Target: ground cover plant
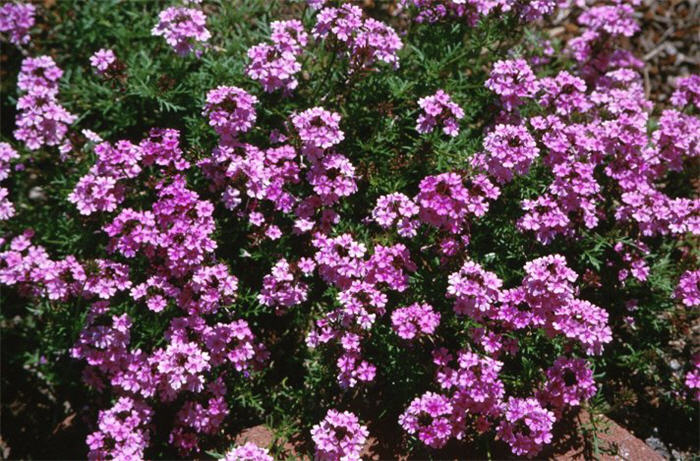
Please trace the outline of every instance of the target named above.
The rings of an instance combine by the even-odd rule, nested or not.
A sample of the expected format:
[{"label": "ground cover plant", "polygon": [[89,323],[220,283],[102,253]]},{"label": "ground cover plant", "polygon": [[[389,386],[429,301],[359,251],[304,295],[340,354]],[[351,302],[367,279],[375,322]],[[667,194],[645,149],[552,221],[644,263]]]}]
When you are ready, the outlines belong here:
[{"label": "ground cover plant", "polygon": [[[660,105],[645,92],[642,61],[627,46],[639,31],[635,0],[409,0],[394,2],[177,0],[170,2],[64,0],[39,3],[6,2],[0,7],[2,134],[0,145],[0,265],[2,349],[2,439],[11,456],[116,459],[219,457],[234,460],[305,458],[348,460],[364,457],[371,438],[392,456],[439,458],[447,446],[479,456],[537,457],[553,443],[558,429],[581,408],[627,421],[669,420],[661,436],[684,451],[697,451],[697,402],[700,397],[700,343],[696,340],[700,285],[697,243],[700,207],[696,193],[700,134],[700,75],[678,75],[673,93]],[[263,423],[276,435],[269,447],[233,442],[238,432]],[[548,26],[567,17],[567,33],[552,39]],[[51,444],[66,426],[74,439]]]}]

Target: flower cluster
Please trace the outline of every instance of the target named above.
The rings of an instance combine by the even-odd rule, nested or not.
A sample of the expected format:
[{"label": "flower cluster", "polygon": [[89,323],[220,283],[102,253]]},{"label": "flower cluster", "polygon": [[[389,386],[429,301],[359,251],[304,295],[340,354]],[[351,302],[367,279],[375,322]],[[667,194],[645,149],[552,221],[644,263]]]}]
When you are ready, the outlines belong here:
[{"label": "flower cluster", "polygon": [[312,34],[317,39],[322,39],[337,52],[343,51],[349,61],[349,70],[350,74],[362,71],[372,70],[375,63],[380,62],[391,65],[397,69],[399,65],[399,59],[397,54],[403,45],[399,36],[393,28],[382,22],[372,18],[363,18],[362,9],[357,6],[349,4],[344,4],[339,7],[327,7],[318,12]]},{"label": "flower cluster", "polygon": [[308,289],[308,285],[298,280],[300,275],[307,275],[312,272],[316,264],[311,261],[300,261],[298,265],[292,265],[283,258],[275,264],[270,273],[263,278],[263,286],[258,297],[259,301],[266,306],[276,307],[278,313],[282,313],[284,309],[303,303],[307,299]]},{"label": "flower cluster", "polygon": [[235,447],[226,453],[222,459],[224,461],[274,461],[274,458],[269,453],[267,449],[261,448],[251,442]]},{"label": "flower cluster", "polygon": [[419,207],[419,217],[423,222],[455,234],[461,233],[469,215],[481,217],[488,211],[489,205],[488,201],[496,199],[501,191],[484,175],[477,175],[466,180],[456,173],[444,173],[439,175],[424,177],[419,186],[420,190],[414,199]]},{"label": "flower cluster", "polygon": [[48,56],[42,56],[35,58],[27,58],[23,61],[17,84],[18,88],[26,93],[17,100],[16,129],[13,134],[17,140],[23,141],[28,149],[36,150],[45,145],[50,146],[60,145],[64,141],[69,125],[75,121],[76,117],[67,111],[57,100],[58,90],[58,80],[63,76],[63,71],[57,67],[52,58]]},{"label": "flower cluster", "polygon": [[144,458],[144,449],[147,445],[150,437],[147,428],[153,415],[152,409],[142,402],[125,396],[120,398],[110,410],[100,411],[98,419],[98,431],[88,435],[87,444],[90,450],[88,454],[88,459],[103,459],[108,456],[118,459],[125,459]]},{"label": "flower cluster", "polygon": [[449,418],[453,410],[452,406],[447,398],[441,395],[430,392],[428,392],[422,396],[413,400],[405,411],[399,418],[400,425],[410,434],[416,434],[423,443],[433,448],[439,448],[445,445],[445,444],[452,434],[452,427]]},{"label": "flower cluster", "polygon": [[514,174],[523,175],[527,173],[531,164],[539,156],[539,150],[533,137],[524,126],[499,124],[486,137],[483,143],[485,154],[472,157],[472,165],[482,167],[500,183],[508,182],[513,179]]},{"label": "flower cluster", "polygon": [[299,20],[289,20],[271,22],[272,31],[271,35],[272,45],[263,42],[251,47],[247,54],[250,61],[246,69],[247,75],[252,79],[260,82],[266,92],[273,92],[281,88],[286,94],[297,88],[298,82],[295,75],[301,71],[301,65],[298,60],[308,43],[308,34]]},{"label": "flower cluster", "polygon": [[35,20],[34,16],[36,10],[35,6],[30,3],[21,3],[7,2],[0,9],[0,33],[7,34],[10,42],[16,45],[22,45],[27,44],[30,40],[29,30],[34,26]]},{"label": "flower cluster", "polygon": [[415,10],[414,20],[419,23],[426,22],[434,22],[452,20],[458,20],[472,26],[476,26],[480,18],[490,15],[496,15],[515,12],[522,21],[533,21],[553,12],[558,3],[556,0],[541,0],[524,2],[511,0],[403,0],[399,3],[405,7],[410,6]]},{"label": "flower cluster", "polygon": [[515,59],[511,60],[503,60],[495,62],[489,78],[484,85],[499,96],[503,105],[507,110],[511,110],[522,104],[523,99],[532,98],[537,92],[539,85],[535,75],[525,59]]},{"label": "flower cluster", "polygon": [[688,307],[695,307],[700,306],[700,270],[696,270],[694,271],[687,271],[682,275],[675,292],[675,297],[683,302],[683,304]]},{"label": "flower cluster", "polygon": [[444,133],[453,137],[459,133],[459,128],[458,121],[464,117],[464,112],[457,104],[453,102],[450,96],[442,90],[438,90],[434,95],[424,97],[418,100],[418,104],[422,111],[417,120],[416,130],[420,133],[428,133],[434,130],[437,125],[441,126]]},{"label": "flower cluster", "polygon": [[116,55],[113,50],[103,48],[94,53],[90,58],[90,64],[94,69],[97,74],[102,75],[107,73],[110,69],[117,61]]},{"label": "flower cluster", "polygon": [[207,94],[203,115],[208,116],[209,123],[220,136],[225,139],[230,139],[241,133],[244,133],[251,129],[255,122],[256,118],[255,106],[258,101],[256,97],[237,87],[227,86],[221,86],[211,90]]},{"label": "flower cluster", "polygon": [[458,272],[450,274],[448,282],[447,296],[457,298],[454,307],[454,311],[458,314],[463,315],[467,315],[478,320],[486,313],[490,311],[498,299],[501,287],[503,282],[494,274],[485,270],[479,265],[471,261],[467,261]]},{"label": "flower cluster", "polygon": [[[194,51],[197,45],[205,43],[210,39],[211,35],[206,26],[206,15],[200,10],[192,8],[176,7],[170,7],[160,12],[158,22],[151,31],[152,35],[157,36],[162,36],[171,47],[180,55],[184,56]],[[197,50],[198,55],[202,50]]]},{"label": "flower cluster", "polygon": [[410,198],[403,194],[397,192],[390,194],[381,196],[377,201],[376,205],[372,212],[372,218],[377,224],[386,229],[396,226],[398,234],[404,237],[412,237],[416,235],[418,224],[416,217],[419,211],[418,207]]},{"label": "flower cluster", "polygon": [[697,107],[700,107],[700,75],[691,75],[686,77],[680,78],[676,81],[676,89],[671,97],[671,103],[675,106],[681,108],[690,105]]},{"label": "flower cluster", "polygon": [[291,122],[296,132],[304,145],[312,148],[323,149],[327,149],[336,145],[344,139],[344,132],[338,127],[342,117],[334,112],[330,112],[320,107],[315,107],[299,113],[295,114],[291,117]]},{"label": "flower cluster", "polygon": [[537,399],[545,406],[553,410],[556,416],[560,416],[563,409],[569,406],[578,406],[593,396],[597,390],[593,377],[593,373],[585,359],[570,359],[560,356],[546,372],[546,381],[543,388],[537,395]]},{"label": "flower cluster", "polygon": [[361,424],[356,416],[349,412],[341,412],[331,409],[327,413],[324,419],[312,428],[311,435],[316,447],[316,458],[323,461],[359,460],[361,451],[369,434],[367,428]]},{"label": "flower cluster", "polygon": [[384,291],[391,290],[402,292],[407,288],[408,277],[407,272],[417,270],[410,258],[410,254],[404,245],[399,244],[389,247],[377,245],[370,257],[366,259],[367,248],[362,244],[357,243],[348,233],[331,239],[318,234],[313,244],[317,249],[315,256],[319,275],[327,282],[334,285],[341,290],[336,297],[340,307],[329,312],[322,318],[316,321],[316,328],[307,335],[307,343],[311,348],[334,340],[339,342],[343,352],[337,363],[339,370],[338,380],[342,387],[354,387],[358,381],[372,381],[377,369],[370,363],[361,359],[361,341],[377,320],[385,315],[388,298]]},{"label": "flower cluster", "polygon": [[421,304],[415,303],[409,306],[396,309],[391,315],[392,325],[394,330],[399,337],[407,340],[411,340],[421,335],[430,335],[434,333],[440,322],[440,313],[434,311],[432,306],[426,303]]},{"label": "flower cluster", "polygon": [[[8,178],[10,174],[12,161],[19,158],[19,154],[15,151],[9,143],[1,142],[0,145],[0,182]],[[9,199],[9,191],[4,187],[0,186],[0,221],[6,220],[12,217],[15,212],[14,206]]]},{"label": "flower cluster", "polygon": [[532,398],[523,399],[511,397],[507,403],[505,414],[505,419],[499,426],[497,432],[500,438],[509,444],[514,454],[534,457],[544,446],[552,441],[552,428],[555,420],[554,415],[551,411],[544,409],[536,399]]},{"label": "flower cluster", "polygon": [[686,375],[685,380],[685,384],[689,389],[694,391],[694,398],[696,401],[700,401],[700,354],[696,354],[693,360],[693,370],[689,371]]}]

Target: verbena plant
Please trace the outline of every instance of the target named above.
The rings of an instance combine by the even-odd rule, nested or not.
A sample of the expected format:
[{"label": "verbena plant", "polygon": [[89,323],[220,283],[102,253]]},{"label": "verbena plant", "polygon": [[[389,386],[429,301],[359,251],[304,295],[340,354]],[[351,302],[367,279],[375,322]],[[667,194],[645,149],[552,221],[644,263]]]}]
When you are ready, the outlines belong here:
[{"label": "verbena plant", "polygon": [[[645,97],[640,61],[620,45],[638,32],[632,1],[419,0],[363,6],[331,1],[185,1],[179,3],[63,0],[52,5],[5,4],[2,8],[3,57],[0,216],[3,228],[0,278],[3,294],[3,389],[14,395],[28,381],[79,410],[87,444],[72,455],[124,459],[224,454],[231,460],[290,456],[288,448],[323,459],[357,459],[371,434],[391,452],[430,457],[447,444],[470,444],[490,456],[495,437],[520,456],[534,456],[552,442],[555,424],[583,405],[619,412],[626,394],[657,398],[655,407],[692,421],[700,375],[691,344],[668,343],[686,334],[699,303],[696,236],[699,206],[691,181],[697,173],[699,77],[681,78],[667,108],[656,107]],[[232,446],[232,438],[244,428],[263,423],[277,435],[272,447]],[[576,30],[557,40],[547,39],[550,18],[567,14]]]}]

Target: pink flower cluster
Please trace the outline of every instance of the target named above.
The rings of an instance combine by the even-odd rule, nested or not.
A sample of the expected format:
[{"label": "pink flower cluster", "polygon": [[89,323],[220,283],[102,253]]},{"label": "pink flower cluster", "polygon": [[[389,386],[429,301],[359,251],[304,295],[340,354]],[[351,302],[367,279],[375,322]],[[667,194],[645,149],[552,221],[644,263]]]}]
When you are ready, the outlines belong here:
[{"label": "pink flower cluster", "polygon": [[[672,198],[663,192],[662,178],[669,171],[681,171],[686,159],[699,156],[698,118],[674,109],[665,110],[659,119],[657,129],[649,136],[647,132],[651,103],[646,99],[638,70],[642,64],[628,52],[615,47],[618,40],[632,36],[638,29],[631,4],[614,1],[586,8],[579,16],[580,33],[566,44],[565,50],[579,63],[579,68],[550,77],[537,78],[527,60],[522,58],[496,62],[486,86],[499,96],[504,111],[500,118],[510,125],[499,124],[484,140],[484,149],[488,152],[473,157],[473,165],[499,181],[510,181],[514,174],[524,174],[539,156],[555,179],[542,195],[522,201],[524,213],[518,224],[522,230],[532,232],[545,245],[559,235],[573,237],[582,229],[596,228],[603,217],[601,187],[593,172],[600,169],[619,186],[620,194],[615,220],[634,223],[643,235],[698,233],[700,201],[696,199]],[[672,103],[680,107],[693,104],[698,87],[696,75],[678,80]],[[544,111],[534,116],[522,117],[520,109],[523,105],[537,103]]]},{"label": "pink flower cluster", "polygon": [[90,64],[94,69],[97,74],[102,75],[106,74],[115,63],[116,63],[117,59],[115,53],[110,49],[104,49],[104,48],[95,52],[90,58]]},{"label": "pink flower cluster", "polygon": [[256,118],[255,106],[259,100],[256,97],[237,87],[229,86],[220,86],[211,90],[207,94],[203,115],[208,116],[210,125],[224,140],[233,138],[237,135],[249,131],[254,125]]},{"label": "pink flower cluster", "polygon": [[489,273],[473,262],[467,262],[460,271],[450,275],[447,296],[456,298],[454,309],[459,314],[465,314],[478,321],[486,319],[499,322],[502,328],[518,330],[529,326],[544,328],[549,335],[560,335],[579,342],[587,354],[600,354],[604,344],[612,339],[606,311],[586,301],[576,298],[573,283],[577,278],[577,274],[568,267],[563,257],[559,255],[554,255],[536,259],[527,263],[524,268],[527,275],[520,286],[509,290],[501,290],[502,281],[494,274]]},{"label": "pink flower cluster", "polygon": [[546,372],[546,380],[542,390],[537,393],[537,399],[541,402],[546,402],[546,406],[553,410],[557,417],[561,416],[562,410],[569,406],[578,406],[593,396],[597,390],[589,364],[583,359],[571,359],[560,356]]},{"label": "pink flower cluster", "polygon": [[274,458],[270,455],[268,450],[260,447],[251,442],[248,442],[242,445],[237,446],[226,453],[222,459],[222,461],[274,461]]},{"label": "pink flower cluster", "polygon": [[319,275],[328,283],[335,285],[340,290],[337,296],[339,307],[325,314],[323,318],[316,321],[316,328],[307,335],[307,344],[311,347],[316,347],[334,340],[339,342],[343,352],[337,363],[339,370],[338,380],[342,387],[354,387],[358,381],[373,381],[376,370],[374,365],[361,359],[361,341],[377,320],[385,315],[388,298],[385,291],[390,290],[402,292],[408,287],[408,272],[415,271],[416,267],[410,258],[410,253],[404,245],[399,244],[389,247],[378,245],[374,248],[374,253],[366,260],[367,249],[363,244],[356,242],[348,233],[335,238],[329,238],[318,234],[312,243],[317,249],[315,259]]},{"label": "pink flower cluster", "polygon": [[129,459],[144,458],[144,449],[148,444],[150,437],[147,428],[151,421],[153,414],[152,409],[143,403],[123,395],[109,410],[100,411],[98,418],[98,424],[99,430],[87,436],[87,444],[90,450],[88,454],[88,459],[104,459],[109,456],[115,459]]},{"label": "pink flower cluster", "polygon": [[339,7],[327,7],[318,12],[315,25],[312,32],[315,39],[324,39],[329,47],[341,54],[345,54],[349,62],[349,73],[372,70],[374,65],[379,62],[391,65],[397,69],[399,65],[398,53],[403,45],[399,36],[393,28],[373,18],[363,19],[362,9],[355,5],[345,4]]},{"label": "pink flower cluster", "polygon": [[700,270],[693,271],[686,271],[681,277],[675,292],[675,297],[681,301],[686,307],[696,307],[700,306]]},{"label": "pink flower cluster", "polygon": [[532,163],[540,154],[535,140],[525,127],[521,125],[514,125],[498,124],[485,138],[483,144],[486,153],[472,157],[472,165],[483,168],[501,184],[512,180],[515,174],[522,175],[527,173]]},{"label": "pink flower cluster", "polygon": [[671,103],[675,106],[681,108],[688,106],[700,107],[700,75],[691,75],[686,77],[680,78],[676,81],[676,89],[671,97]]},{"label": "pink flower cluster", "polygon": [[454,307],[455,314],[466,315],[478,320],[492,309],[499,298],[501,287],[503,283],[495,274],[484,270],[481,266],[471,261],[466,261],[458,272],[450,274],[448,278],[447,296],[457,298]]},{"label": "pink flower cluster", "polygon": [[418,222],[417,217],[419,210],[418,206],[409,198],[405,195],[397,192],[379,197],[376,205],[372,212],[372,218],[377,224],[386,229],[396,226],[398,234],[403,237],[414,237],[417,232]]},{"label": "pink flower cluster", "polygon": [[499,96],[503,105],[507,110],[511,110],[522,103],[523,99],[532,98],[537,92],[539,85],[535,75],[525,59],[513,59],[511,60],[501,60],[494,63],[489,79],[485,82],[485,86]]},{"label": "pink flower cluster", "polygon": [[493,428],[495,423],[500,420],[496,429],[498,436],[509,445],[516,455],[535,456],[552,438],[552,430],[555,419],[554,413],[546,409],[541,401],[532,397],[524,399],[511,397],[504,401],[505,389],[499,375],[504,363],[466,351],[459,351],[455,368],[449,365],[455,358],[444,349],[438,349],[433,352],[434,362],[438,367],[436,380],[445,394],[427,392],[421,397],[414,399],[399,419],[401,426],[410,434],[414,434],[425,444],[434,448],[441,448],[453,437],[461,439],[472,431],[483,433]]},{"label": "pink flower cluster", "polygon": [[330,408],[323,420],[312,428],[311,435],[316,447],[315,458],[321,461],[361,460],[360,454],[369,434],[367,428],[359,423],[359,419],[351,412],[340,412]]},{"label": "pink flower cluster", "polygon": [[405,7],[411,6],[415,12],[415,21],[419,23],[458,20],[475,27],[482,17],[490,15],[500,15],[515,11],[523,21],[534,21],[553,12],[558,3],[557,0],[542,0],[530,1],[508,0],[403,0],[399,3]]},{"label": "pink flower cluster", "polygon": [[298,86],[298,81],[295,75],[301,71],[301,65],[297,58],[302,54],[308,43],[308,35],[300,20],[289,20],[287,21],[275,21],[271,23],[271,35],[272,45],[263,42],[251,47],[248,51],[249,64],[246,69],[247,75],[254,80],[259,81],[266,92],[273,92],[281,88],[287,95]]},{"label": "pink flower cluster", "polygon": [[453,234],[461,233],[467,223],[468,216],[481,217],[488,211],[489,205],[488,201],[497,199],[501,191],[484,174],[465,179],[457,173],[444,173],[439,175],[424,177],[419,186],[420,190],[414,199],[420,208],[419,215],[420,219],[424,222]]},{"label": "pink flower cluster", "polygon": [[25,93],[17,101],[16,129],[13,134],[17,140],[23,141],[28,149],[36,150],[45,145],[50,146],[58,145],[64,141],[69,125],[75,121],[76,116],[68,112],[57,100],[58,90],[58,81],[64,73],[58,68],[50,56],[41,56],[36,58],[25,58],[22,65],[17,84],[18,88]]},{"label": "pink flower cluster", "polygon": [[[176,129],[153,129],[143,141],[103,142],[92,134],[96,161],[68,197],[82,215],[103,219],[107,243],[105,259],[80,260],[73,255],[54,261],[43,247],[32,244],[31,230],[0,245],[0,282],[28,295],[63,301],[82,300],[90,304],[85,325],[70,354],[86,363],[84,382],[113,399],[110,408],[99,412],[96,430],[88,436],[89,458],[143,458],[159,413],[170,415],[169,442],[185,455],[199,451],[201,441],[220,433],[228,413],[226,380],[234,371],[246,377],[269,357],[248,323],[235,314],[239,280],[216,254],[217,215],[228,210],[231,217],[246,220],[252,247],[294,235],[307,256],[276,256],[274,266],[263,276],[257,301],[279,315],[326,287],[328,306],[305,337],[308,347],[327,347],[334,358],[340,387],[349,388],[373,381],[381,371],[367,352],[376,324],[384,322],[416,349],[441,341],[438,328],[449,312],[439,312],[429,303],[411,301],[414,274],[435,246],[443,267],[458,268],[448,276],[446,295],[467,332],[465,348],[453,353],[438,345],[432,350],[435,378],[430,390],[412,400],[398,420],[401,426],[429,447],[440,448],[450,441],[493,430],[517,455],[534,456],[551,441],[554,421],[569,407],[580,405],[596,392],[591,366],[581,355],[597,355],[612,338],[607,311],[579,297],[576,274],[558,253],[526,262],[521,283],[507,289],[499,276],[464,256],[473,220],[483,217],[500,194],[500,186],[541,167],[554,178],[541,195],[524,200],[518,226],[546,245],[558,236],[575,236],[581,227],[593,229],[603,220],[601,176],[612,184],[617,203],[614,218],[634,233],[634,246],[616,245],[621,279],[647,279],[645,236],[696,233],[700,227],[700,201],[665,194],[665,176],[699,155],[698,119],[677,109],[664,110],[652,135],[648,134],[650,103],[646,100],[634,57],[613,47],[616,39],[632,36],[637,27],[627,3],[591,6],[579,19],[581,35],[568,41],[566,49],[580,65],[554,76],[538,78],[526,58],[497,62],[486,85],[499,97],[503,110],[485,136],[482,152],[471,158],[472,171],[453,171],[423,177],[413,197],[397,192],[380,196],[368,219],[406,239],[430,234],[436,244],[419,247],[421,239],[396,244],[389,232],[374,240],[349,233],[339,224],[344,200],[358,191],[358,172],[349,158],[336,150],[344,139],[340,114],[318,106],[290,115],[283,132],[273,131],[267,141],[252,145],[258,99],[240,87],[220,86],[208,92],[203,114],[219,137],[217,147],[192,170]],[[348,58],[349,81],[381,62],[396,67],[402,42],[392,28],[364,15],[357,5],[323,8],[325,1],[311,0],[317,11],[312,36],[336,55]],[[61,143],[73,118],[56,101],[61,72],[49,57],[25,59],[17,84],[26,94],[20,98],[17,137],[31,149]],[[250,48],[247,74],[269,92],[294,90],[309,37],[301,20],[272,22],[270,41]],[[459,18],[472,25],[484,16],[513,12],[528,22],[552,11],[556,1],[476,0],[411,0],[418,22]],[[507,357],[518,354],[517,335],[545,334],[565,350],[527,394],[507,395],[502,372]],[[331,409],[311,431],[318,459],[358,459],[369,432],[354,414]],[[205,15],[195,8],[167,8],[153,31],[183,55],[209,39]],[[438,127],[456,137],[464,112],[441,90],[421,100],[417,131],[427,133]],[[136,347],[132,317],[124,311],[122,297],[134,308],[168,320],[166,329],[155,345]],[[688,307],[698,305],[700,271],[688,271],[680,280],[675,296]],[[698,77],[681,78],[671,101],[679,107],[698,104]],[[230,450],[225,459],[272,460],[267,451],[248,443]],[[193,172],[205,175],[211,193],[219,195],[224,211],[187,184]],[[0,143],[0,181],[6,178],[16,153],[8,143]],[[98,74],[108,71],[117,58],[103,49],[90,59]],[[0,188],[0,220],[13,215],[5,189]],[[688,388],[700,389],[698,367],[685,376]]]},{"label": "pink flower cluster", "polygon": [[[84,377],[86,383],[102,392],[108,389],[118,399],[113,409],[100,412],[97,431],[89,436],[90,457],[94,459],[143,457],[143,451],[148,445],[156,409],[169,407],[175,416],[169,438],[170,443],[185,453],[199,450],[199,437],[217,433],[229,411],[225,400],[226,388],[221,377],[230,369],[246,374],[266,361],[267,354],[245,321],[235,319],[228,307],[234,302],[239,282],[215,256],[213,205],[188,188],[182,171],[190,168],[179,145],[179,134],[176,130],[154,129],[139,145],[119,140],[114,146],[105,142],[95,146],[96,162],[70,196],[82,213],[110,212],[103,230],[109,238],[107,250],[130,260],[138,258],[148,267],[144,278],[139,280],[128,265],[105,259],[78,261],[73,255],[57,261],[51,260],[44,249],[31,243],[31,231],[16,237],[0,255],[0,283],[14,285],[24,294],[56,300],[79,298],[92,302],[83,331],[71,352],[73,357],[87,361]],[[126,314],[116,310],[111,301],[125,291],[137,306],[142,303],[153,313],[167,315],[170,321],[161,346],[148,351],[131,346],[132,319]],[[123,201],[131,201],[137,190],[126,186],[147,173],[152,183],[154,201],[150,207],[140,211],[120,206]]]},{"label": "pink flower cluster", "polygon": [[308,285],[299,280],[300,276],[308,275],[312,273],[315,267],[314,261],[301,259],[298,264],[292,265],[286,259],[281,259],[275,264],[270,273],[263,278],[263,286],[257,299],[264,305],[268,306],[275,307],[278,314],[283,313],[285,309],[302,303],[307,300],[308,290]]},{"label": "pink flower cluster", "polygon": [[686,374],[685,381],[685,386],[695,393],[693,396],[695,400],[700,402],[700,354],[696,354],[693,358],[693,369]]},{"label": "pink flower cluster", "polygon": [[505,418],[498,427],[497,432],[499,438],[509,444],[514,454],[534,457],[544,446],[552,441],[552,429],[555,419],[554,414],[550,411],[543,408],[537,399],[531,398],[524,399],[511,397],[506,405]]},{"label": "pink flower cluster", "polygon": [[424,97],[418,100],[418,104],[422,111],[417,120],[416,130],[423,134],[428,133],[434,130],[437,125],[441,126],[444,133],[453,137],[458,135],[459,131],[458,121],[464,117],[464,111],[457,104],[453,102],[450,96],[442,90],[438,90],[434,95]]},{"label": "pink flower cluster", "polygon": [[396,309],[391,316],[392,326],[397,335],[402,338],[407,340],[411,340],[419,336],[433,334],[439,325],[440,321],[440,313],[434,311],[432,306],[426,303],[421,304],[415,303],[409,306]]},{"label": "pink flower cluster", "polygon": [[[8,178],[10,174],[12,161],[19,158],[19,154],[15,151],[9,143],[0,142],[0,182]],[[9,192],[7,188],[0,186],[0,221],[4,221],[15,215],[15,207],[9,199]]]},{"label": "pink flower cluster", "polygon": [[451,403],[447,398],[439,394],[428,392],[422,396],[413,400],[405,411],[399,418],[399,424],[410,434],[416,434],[423,443],[433,448],[440,448],[448,441],[452,434],[452,426],[450,420],[453,410]]},{"label": "pink flower cluster", "polygon": [[35,20],[34,16],[36,11],[35,6],[30,3],[8,2],[0,7],[0,33],[7,34],[10,42],[16,45],[22,45],[27,44],[30,40],[29,30],[34,26]]},{"label": "pink flower cluster", "polygon": [[336,145],[344,139],[344,132],[338,127],[342,117],[337,113],[328,111],[320,107],[315,107],[293,115],[291,118],[292,125],[305,147],[314,152],[313,148],[320,149],[327,149]]},{"label": "pink flower cluster", "polygon": [[[163,168],[171,166],[176,170],[186,170],[190,164],[183,158],[183,153],[179,146],[179,131],[170,129],[152,129],[148,138],[142,140],[139,146],[125,140],[118,141],[114,146],[107,142],[103,142],[94,147],[97,158],[96,162],[86,175],[82,177],[67,199],[76,204],[81,214],[89,215],[99,211],[114,212],[124,199],[127,184],[140,176],[146,167],[156,165]],[[148,223],[148,219],[141,224]],[[128,250],[125,254],[129,255]]]},{"label": "pink flower cluster", "polygon": [[166,41],[179,55],[184,56],[196,50],[197,54],[201,53],[201,49],[196,49],[197,45],[206,43],[212,36],[206,27],[206,16],[201,10],[193,8],[177,7],[170,7],[160,12],[158,22],[151,31],[152,36],[162,36]]}]

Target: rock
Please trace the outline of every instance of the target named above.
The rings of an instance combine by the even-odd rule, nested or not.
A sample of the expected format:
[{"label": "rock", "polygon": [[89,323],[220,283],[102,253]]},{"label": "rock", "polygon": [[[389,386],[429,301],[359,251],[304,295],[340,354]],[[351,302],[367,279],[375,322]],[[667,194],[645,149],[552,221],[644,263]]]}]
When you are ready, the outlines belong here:
[{"label": "rock", "polygon": [[661,440],[654,436],[649,436],[644,442],[650,447],[657,453],[666,459],[670,459],[671,454],[665,445]]}]

